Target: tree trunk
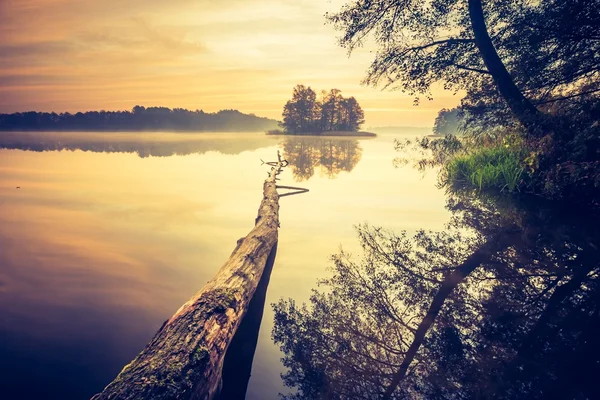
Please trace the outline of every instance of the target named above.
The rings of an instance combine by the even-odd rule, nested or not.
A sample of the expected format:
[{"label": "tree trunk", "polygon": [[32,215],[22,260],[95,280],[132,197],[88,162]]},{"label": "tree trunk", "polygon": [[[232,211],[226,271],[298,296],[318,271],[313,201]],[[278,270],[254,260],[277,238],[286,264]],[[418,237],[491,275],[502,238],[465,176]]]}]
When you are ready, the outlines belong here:
[{"label": "tree trunk", "polygon": [[278,216],[279,198],[276,188],[276,176],[288,162],[280,160],[273,165],[268,178],[264,181],[263,196],[254,227],[247,236],[239,240],[236,248],[214,278],[199,292],[166,321],[143,351],[119,373],[117,377],[100,393],[94,396],[91,400],[141,400],[145,399],[162,400],[201,400],[214,399],[220,390],[222,369],[225,353],[241,321],[256,290],[272,250],[277,243],[279,222]]},{"label": "tree trunk", "polygon": [[482,0],[468,0],[468,8],[476,45],[485,64],[493,79],[496,84],[499,91],[507,103],[511,111],[528,132],[535,137],[540,137],[549,132],[543,132],[547,128],[543,122],[543,115],[522,93],[517,87],[498,54],[492,42],[486,27],[485,19],[482,6]]},{"label": "tree trunk", "polygon": [[507,230],[484,244],[472,254],[459,266],[445,277],[433,299],[428,311],[417,328],[412,342],[408,349],[398,370],[394,375],[391,382],[383,394],[382,399],[390,399],[393,393],[404,378],[420,347],[424,340],[427,333],[433,324],[446,300],[453,290],[457,286],[478,267],[490,259],[492,255],[507,248],[511,242],[511,238],[514,239],[514,235],[520,232],[517,230]]},{"label": "tree trunk", "polygon": [[277,247],[277,243],[273,248],[259,284],[253,297],[250,303],[247,311],[233,339],[228,348],[224,359],[222,379],[223,381],[223,387],[217,400],[245,400],[249,382],[251,376],[252,366],[257,345],[263,315],[265,306],[266,295],[271,273],[276,255]]}]

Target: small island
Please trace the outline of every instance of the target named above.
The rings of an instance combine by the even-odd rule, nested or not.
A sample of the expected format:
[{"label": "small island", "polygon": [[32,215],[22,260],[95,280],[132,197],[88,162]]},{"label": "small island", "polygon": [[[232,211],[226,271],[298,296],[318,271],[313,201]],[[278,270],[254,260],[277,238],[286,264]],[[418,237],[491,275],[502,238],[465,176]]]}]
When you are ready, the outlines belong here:
[{"label": "small island", "polygon": [[279,125],[281,129],[266,131],[270,135],[290,135],[373,137],[377,134],[358,130],[364,122],[364,113],[355,97],[344,98],[339,89],[323,90],[318,99],[316,92],[310,87],[303,85],[297,85],[293,90],[292,99],[285,104],[283,111],[283,120]]}]

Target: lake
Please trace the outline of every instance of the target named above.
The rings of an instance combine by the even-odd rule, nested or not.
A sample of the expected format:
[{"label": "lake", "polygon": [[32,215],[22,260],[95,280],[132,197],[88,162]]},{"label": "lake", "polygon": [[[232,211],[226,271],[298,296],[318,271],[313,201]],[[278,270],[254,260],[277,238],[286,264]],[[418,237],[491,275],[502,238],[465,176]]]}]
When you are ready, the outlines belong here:
[{"label": "lake", "polygon": [[395,167],[393,138],[414,137],[419,131],[406,130],[367,139],[273,137],[254,133],[213,133],[191,134],[161,133],[0,133],[0,397],[7,400],[44,399],[86,399],[98,392],[142,349],[162,323],[210,279],[253,225],[268,169],[261,161],[274,161],[279,149],[292,164],[281,175],[281,184],[306,187],[309,193],[281,198],[279,244],[267,292],[265,307],[247,395],[247,399],[275,399],[287,391],[280,377],[282,354],[272,340],[273,310],[270,304],[289,297],[304,303],[319,279],[328,276],[329,257],[342,247],[351,253],[360,250],[354,226],[363,222],[412,233],[420,229],[443,230],[450,217],[444,192],[436,188],[436,172],[421,173],[410,166]]},{"label": "lake", "polygon": [[[420,171],[412,167],[419,154],[395,152],[393,139],[411,139],[424,131],[408,129],[365,139],[266,136],[254,133],[0,133],[0,397],[4,400],[53,399],[87,399],[104,388],[144,347],[165,320],[209,280],[253,226],[269,166],[279,151],[290,164],[281,175],[280,184],[310,189],[307,193],[280,198],[280,238],[270,274],[266,273],[225,361],[224,386],[252,400],[325,398],[362,399],[452,398],[575,399],[596,398],[600,363],[600,227],[598,212],[530,195],[482,192],[468,187],[438,188],[437,170]],[[247,388],[243,378],[252,367]],[[231,357],[253,352],[255,357]],[[413,158],[407,165],[396,159]]]}]

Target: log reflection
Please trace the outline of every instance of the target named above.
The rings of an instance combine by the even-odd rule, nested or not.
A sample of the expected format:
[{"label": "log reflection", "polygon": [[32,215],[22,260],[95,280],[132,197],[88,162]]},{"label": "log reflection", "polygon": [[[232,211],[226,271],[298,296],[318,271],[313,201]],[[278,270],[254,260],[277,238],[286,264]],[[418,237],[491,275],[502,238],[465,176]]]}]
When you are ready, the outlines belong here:
[{"label": "log reflection", "polygon": [[267,290],[277,251],[277,242],[271,252],[268,259],[260,281],[246,313],[228,349],[224,359],[223,374],[223,384],[219,399],[224,400],[228,400],[245,399],[248,383],[251,375],[251,371],[263,314]]}]

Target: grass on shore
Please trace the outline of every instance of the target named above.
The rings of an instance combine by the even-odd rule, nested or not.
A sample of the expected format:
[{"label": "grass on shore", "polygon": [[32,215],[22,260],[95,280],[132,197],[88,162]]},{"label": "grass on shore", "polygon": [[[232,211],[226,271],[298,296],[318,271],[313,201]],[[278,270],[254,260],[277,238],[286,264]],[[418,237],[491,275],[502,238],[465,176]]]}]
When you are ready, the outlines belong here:
[{"label": "grass on shore", "polygon": [[457,155],[447,162],[444,166],[441,181],[442,185],[463,186],[474,186],[480,190],[487,189],[497,189],[510,192],[519,191],[524,182],[524,169],[522,165],[522,148],[512,148],[507,145],[498,144],[488,147],[479,147],[468,153]]}]

